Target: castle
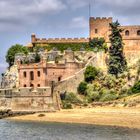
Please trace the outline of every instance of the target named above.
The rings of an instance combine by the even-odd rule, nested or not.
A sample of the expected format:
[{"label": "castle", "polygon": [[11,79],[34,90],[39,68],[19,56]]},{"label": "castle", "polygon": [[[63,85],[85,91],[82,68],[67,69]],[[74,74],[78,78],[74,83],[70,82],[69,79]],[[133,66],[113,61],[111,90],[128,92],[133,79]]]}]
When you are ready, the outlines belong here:
[{"label": "castle", "polygon": [[[50,108],[50,106],[54,109],[59,109],[59,101],[58,97],[61,92],[66,91],[72,92],[76,92],[78,84],[84,79],[83,74],[85,69],[87,65],[93,65],[101,68],[104,70],[106,65],[105,62],[106,54],[102,53],[87,52],[82,50],[78,52],[74,52],[68,49],[64,53],[54,50],[48,52],[42,51],[44,52],[39,52],[40,57],[40,61],[32,63],[34,60],[35,53],[30,53],[27,57],[23,54],[17,54],[15,57],[15,63],[13,73],[6,77],[11,77],[16,76],[15,81],[10,80],[12,87],[7,87],[11,89],[4,90],[0,90],[0,106],[5,106],[14,110],[25,110],[45,111]],[[97,18],[91,17],[89,23],[89,38],[60,38],[51,39],[53,38],[48,39],[42,38],[44,39],[37,38],[35,34],[31,34],[31,42],[26,46],[32,49],[36,46],[45,46],[52,43],[57,44],[66,43],[64,44],[75,43],[73,44],[80,43],[89,43],[90,39],[103,37],[108,45],[109,47],[110,43],[109,40],[109,36],[111,32],[109,24],[114,20],[111,18]],[[120,26],[123,30],[122,34],[124,45],[124,52],[126,57],[129,64],[134,63],[140,58],[140,26]],[[17,91],[13,90],[13,86],[17,88]]]},{"label": "castle", "polygon": [[[90,39],[103,37],[106,41],[106,42],[110,47],[109,36],[111,33],[111,32],[109,24],[113,22],[113,21],[112,17],[107,18],[105,17],[101,18],[97,17],[98,18],[90,17],[89,22],[89,37],[87,38],[51,38],[47,39],[43,38],[41,39],[36,37],[36,35],[34,34],[31,35],[31,43],[26,47],[30,47],[31,48],[35,46],[36,45],[43,46],[47,44],[55,43],[59,44],[60,43],[87,43],[91,40]],[[126,57],[128,61],[128,62],[132,62],[135,58],[139,58],[140,54],[140,25],[136,25],[138,26],[121,26],[119,27],[123,29],[122,35],[124,46],[124,52]]]},{"label": "castle", "polygon": [[[16,63],[16,64],[18,67],[18,71],[19,79],[23,79],[19,81],[19,87],[31,87],[35,88],[40,87],[47,87],[51,86],[51,83],[54,82],[56,83],[67,78],[71,76],[77,72],[85,66],[85,63],[81,60],[79,61],[75,56],[73,51],[69,50],[65,50],[64,54],[58,51],[52,51],[48,53],[41,52],[40,57],[41,55],[41,59],[40,62],[36,63],[33,63],[29,60],[29,64],[23,64],[24,60],[27,59],[27,57],[26,56],[22,55],[22,57],[18,55],[17,56],[15,59]],[[33,57],[34,53],[28,55],[31,55],[29,56],[28,57]],[[31,58],[28,58],[29,59]]]}]

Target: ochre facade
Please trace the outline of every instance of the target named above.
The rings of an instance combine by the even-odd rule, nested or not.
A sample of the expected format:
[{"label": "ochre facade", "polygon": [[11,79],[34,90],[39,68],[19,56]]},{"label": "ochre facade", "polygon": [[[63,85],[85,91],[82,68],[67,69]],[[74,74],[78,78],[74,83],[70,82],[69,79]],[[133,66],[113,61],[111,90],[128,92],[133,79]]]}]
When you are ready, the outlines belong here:
[{"label": "ochre facade", "polygon": [[[109,40],[109,36],[111,32],[109,25],[109,24],[113,22],[113,21],[112,17],[107,18],[105,17],[101,18],[97,17],[98,18],[90,17],[89,22],[89,37],[87,38],[47,38],[49,39],[43,38],[37,38],[35,34],[32,34],[31,39],[31,44],[27,47],[32,47],[36,44],[40,44],[40,46],[44,44],[55,43],[88,43],[90,39],[92,39],[98,37],[100,38],[101,37],[105,38],[106,42],[110,45]],[[122,38],[123,36],[123,41],[125,45],[124,44],[124,49],[127,56],[128,51],[129,52],[135,52],[140,51],[140,25],[136,25],[138,26],[120,26],[122,27],[119,27],[123,29]]]},{"label": "ochre facade", "polygon": [[[121,26],[120,28],[124,29],[123,30],[122,34],[124,46],[124,51],[126,54],[134,52],[139,53],[140,49],[140,25],[136,26]],[[113,20],[110,16],[110,18],[97,18],[91,17],[90,20],[90,36],[89,38],[101,37],[105,38],[106,41],[109,45],[109,35],[111,34],[111,30],[110,29],[109,24],[113,22]]]}]

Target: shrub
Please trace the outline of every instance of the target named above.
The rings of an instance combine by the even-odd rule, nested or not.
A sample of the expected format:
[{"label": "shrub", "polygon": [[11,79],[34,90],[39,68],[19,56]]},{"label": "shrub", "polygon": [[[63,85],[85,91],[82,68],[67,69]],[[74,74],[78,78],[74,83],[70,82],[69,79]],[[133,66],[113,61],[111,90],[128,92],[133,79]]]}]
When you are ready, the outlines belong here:
[{"label": "shrub", "polygon": [[110,94],[117,94],[117,91],[116,90],[112,88],[111,90],[110,88]]},{"label": "shrub", "polygon": [[128,88],[126,87],[122,87],[120,91],[120,94],[127,94],[128,92]]},{"label": "shrub", "polygon": [[105,43],[105,39],[103,38],[92,38],[94,39],[90,40],[89,45],[92,49],[93,47],[93,51],[98,52],[102,50],[104,50],[106,53],[107,49],[107,44]]},{"label": "shrub", "polygon": [[114,76],[108,75],[109,76],[105,77],[105,79],[103,83],[104,83],[104,87],[105,86],[108,88],[114,88],[112,87],[116,86],[116,80]]},{"label": "shrub", "polygon": [[131,89],[133,93],[139,93],[140,91],[140,81],[138,81],[138,82],[134,84],[134,85]]},{"label": "shrub", "polygon": [[110,94],[103,94],[100,99],[100,101],[104,102],[109,101],[111,101],[117,99],[119,97],[115,94],[108,93]]},{"label": "shrub", "polygon": [[72,104],[66,101],[62,101],[62,108],[65,109],[72,109]]},{"label": "shrub", "polygon": [[102,88],[100,91],[100,95],[105,94],[110,94],[110,90],[106,88]]},{"label": "shrub", "polygon": [[63,52],[65,50],[69,49],[69,48],[73,51],[80,51],[81,49],[82,48],[83,48],[88,51],[88,50],[91,51],[92,51],[92,48],[89,47],[89,43],[49,43],[51,44],[46,44],[48,45],[41,47],[43,46],[37,45],[36,45],[34,50],[38,50],[40,47],[44,49],[44,50],[48,50],[49,51],[54,49],[52,48],[55,48],[60,51]]},{"label": "shrub", "polygon": [[81,103],[81,100],[75,95],[77,94],[72,93],[68,93],[67,95],[66,93],[65,100],[66,101],[70,103],[75,104]]},{"label": "shrub", "polygon": [[86,94],[87,84],[86,82],[81,82],[78,87],[78,89],[77,89],[79,94]]},{"label": "shrub", "polygon": [[37,52],[35,55],[35,63],[41,62],[40,61],[41,59],[39,54]]},{"label": "shrub", "polygon": [[98,75],[98,71],[95,67],[91,66],[88,66],[85,71],[84,76],[86,82],[93,82],[91,81],[95,80],[96,76]]},{"label": "shrub", "polygon": [[90,103],[94,101],[98,101],[100,97],[99,92],[97,91],[89,91],[91,92],[87,92],[87,94],[86,98],[89,104]]}]

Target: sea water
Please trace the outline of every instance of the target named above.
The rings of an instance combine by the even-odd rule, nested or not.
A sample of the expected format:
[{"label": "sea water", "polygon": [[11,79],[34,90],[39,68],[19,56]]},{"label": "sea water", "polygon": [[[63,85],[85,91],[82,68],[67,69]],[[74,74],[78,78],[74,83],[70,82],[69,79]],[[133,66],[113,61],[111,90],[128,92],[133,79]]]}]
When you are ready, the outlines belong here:
[{"label": "sea water", "polygon": [[57,123],[29,122],[24,122],[4,120],[0,120],[0,140],[140,140],[140,130],[136,129],[132,129],[116,127],[102,126],[93,125],[77,124]]}]

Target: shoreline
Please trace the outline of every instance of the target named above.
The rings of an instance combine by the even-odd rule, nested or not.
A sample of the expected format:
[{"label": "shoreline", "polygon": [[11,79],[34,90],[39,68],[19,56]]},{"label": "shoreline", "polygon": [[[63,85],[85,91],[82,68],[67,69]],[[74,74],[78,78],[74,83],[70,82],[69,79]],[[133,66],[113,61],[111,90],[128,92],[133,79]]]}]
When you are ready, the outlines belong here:
[{"label": "shoreline", "polygon": [[[109,107],[96,107],[94,108],[87,108],[79,109],[63,110],[51,113],[38,113],[30,115],[19,116],[8,118],[7,119],[7,120],[22,121],[44,122],[65,123],[84,124],[95,125],[107,126],[122,127],[133,128],[140,129],[140,108],[127,108]],[[39,117],[40,114],[44,114],[46,116]]]}]

